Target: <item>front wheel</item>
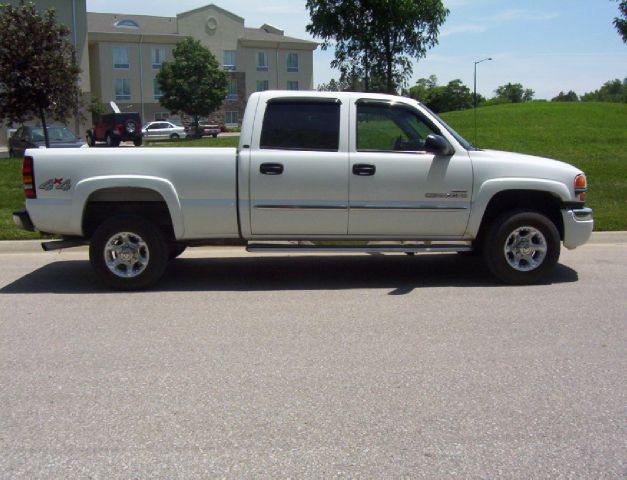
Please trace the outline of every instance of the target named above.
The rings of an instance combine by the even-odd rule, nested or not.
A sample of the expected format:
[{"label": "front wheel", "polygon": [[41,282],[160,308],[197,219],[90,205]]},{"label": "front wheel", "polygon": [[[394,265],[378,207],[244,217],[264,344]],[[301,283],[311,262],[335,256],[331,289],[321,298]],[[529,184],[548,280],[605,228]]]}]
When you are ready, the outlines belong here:
[{"label": "front wheel", "polygon": [[156,283],[164,273],[167,264],[169,251],[162,232],[152,223],[140,217],[128,215],[121,215],[110,218],[98,227],[91,239],[89,254],[91,264],[102,281],[111,288],[118,290],[136,290],[146,288]]},{"label": "front wheel", "polygon": [[172,141],[176,141],[179,140],[179,135],[175,133],[171,134],[170,138]]},{"label": "front wheel", "polygon": [[486,237],[483,250],[484,258],[490,270],[495,277],[505,283],[512,284],[529,284],[536,283],[553,270],[559,258],[560,252],[560,238],[558,230],[552,221],[543,214],[531,211],[519,210],[505,213],[497,218],[492,224]]}]

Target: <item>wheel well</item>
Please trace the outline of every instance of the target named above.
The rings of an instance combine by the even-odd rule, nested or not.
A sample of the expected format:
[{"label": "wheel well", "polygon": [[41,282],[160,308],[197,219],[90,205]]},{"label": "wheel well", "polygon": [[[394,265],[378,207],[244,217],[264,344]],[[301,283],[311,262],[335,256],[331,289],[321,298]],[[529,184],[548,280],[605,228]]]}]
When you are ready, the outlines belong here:
[{"label": "wheel well", "polygon": [[526,209],[536,211],[543,214],[553,222],[559,233],[562,240],[564,237],[564,229],[563,220],[560,207],[560,200],[550,193],[531,190],[508,190],[497,193],[490,199],[483,216],[477,238],[480,242],[492,223],[498,216],[507,211],[521,209]]},{"label": "wheel well", "polygon": [[127,214],[140,216],[150,221],[163,230],[166,239],[174,241],[175,237],[171,216],[166,203],[162,196],[153,190],[142,188],[119,187],[98,190],[90,195],[86,204],[83,214],[82,226],[84,236],[90,238],[99,225],[112,216]]}]

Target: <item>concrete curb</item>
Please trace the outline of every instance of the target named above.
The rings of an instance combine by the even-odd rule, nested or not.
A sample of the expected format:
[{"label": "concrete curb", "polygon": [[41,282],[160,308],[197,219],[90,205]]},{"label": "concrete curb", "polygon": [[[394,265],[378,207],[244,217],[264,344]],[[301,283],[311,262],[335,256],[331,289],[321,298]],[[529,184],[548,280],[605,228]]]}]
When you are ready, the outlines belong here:
[{"label": "concrete curb", "polygon": [[[0,254],[43,253],[41,246],[42,240],[18,240],[16,241],[0,241]],[[619,231],[615,232],[593,232],[592,237],[587,245],[620,244],[627,244],[627,231]],[[225,252],[227,248],[236,251],[243,250],[244,247],[232,246],[205,246],[203,247],[195,247],[195,249],[214,250],[217,252]],[[68,251],[73,252],[78,252],[82,251],[87,252],[88,248],[87,246],[69,249]]]}]

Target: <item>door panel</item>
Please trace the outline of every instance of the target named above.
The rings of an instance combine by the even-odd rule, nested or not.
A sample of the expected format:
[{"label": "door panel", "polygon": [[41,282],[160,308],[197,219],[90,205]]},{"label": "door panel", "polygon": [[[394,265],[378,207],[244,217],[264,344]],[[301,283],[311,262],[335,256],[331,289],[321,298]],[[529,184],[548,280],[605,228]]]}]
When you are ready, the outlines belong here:
[{"label": "door panel", "polygon": [[[347,230],[348,216],[347,167],[348,161],[346,153],[325,152],[258,151],[251,154],[251,223],[252,233],[256,235],[280,234],[285,235],[345,235]],[[282,173],[268,173],[273,169],[279,171],[274,165],[282,166]],[[261,170],[269,172],[264,174]]]},{"label": "door panel", "polygon": [[440,134],[438,127],[412,107],[383,102],[357,102],[353,107],[355,142],[350,152],[349,207],[349,235],[397,236],[401,237],[440,236],[460,236],[464,233],[469,216],[470,200],[472,189],[472,172],[470,160],[465,151],[445,156],[437,156],[424,150],[427,135]]},{"label": "door panel", "polygon": [[[348,107],[343,106],[337,101],[325,101],[321,99],[294,99],[267,100],[256,118],[257,131],[262,130],[250,153],[250,222],[252,235],[300,235],[304,236],[327,235],[346,235],[348,226],[348,154],[345,140],[340,125],[348,125]],[[344,107],[344,115],[339,115]]]}]

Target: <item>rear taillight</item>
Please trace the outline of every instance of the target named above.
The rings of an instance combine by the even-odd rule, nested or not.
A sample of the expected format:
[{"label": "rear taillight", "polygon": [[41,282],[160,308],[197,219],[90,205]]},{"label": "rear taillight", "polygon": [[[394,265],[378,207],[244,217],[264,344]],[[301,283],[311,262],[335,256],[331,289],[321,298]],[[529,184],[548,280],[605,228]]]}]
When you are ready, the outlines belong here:
[{"label": "rear taillight", "polygon": [[574,190],[575,194],[580,201],[585,201],[587,188],[587,181],[585,175],[581,174],[576,176],[574,182]]},{"label": "rear taillight", "polygon": [[23,160],[22,173],[23,187],[26,198],[31,199],[36,198],[35,182],[34,173],[34,164],[33,157],[25,156]]}]

